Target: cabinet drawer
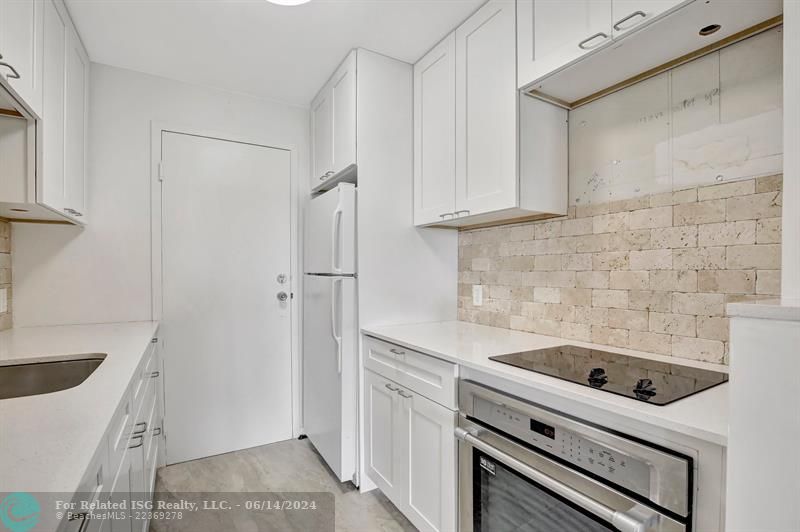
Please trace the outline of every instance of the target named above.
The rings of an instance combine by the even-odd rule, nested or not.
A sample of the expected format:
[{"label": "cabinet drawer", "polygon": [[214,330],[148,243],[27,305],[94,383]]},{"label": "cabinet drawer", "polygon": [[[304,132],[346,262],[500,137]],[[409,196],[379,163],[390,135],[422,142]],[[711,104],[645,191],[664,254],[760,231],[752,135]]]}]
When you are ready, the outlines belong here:
[{"label": "cabinet drawer", "polygon": [[151,343],[142,359],[138,373],[138,377],[133,384],[133,395],[132,400],[135,407],[134,412],[140,407],[143,395],[149,385],[152,374],[156,369],[155,352],[156,354],[155,345]]},{"label": "cabinet drawer", "polygon": [[108,436],[109,462],[109,473],[112,479],[116,474],[121,463],[131,435],[134,414],[130,398],[130,394],[126,394],[110,425],[110,430]]},{"label": "cabinet drawer", "polygon": [[370,337],[365,337],[364,346],[365,351],[364,362],[365,367],[452,410],[457,410],[457,388],[456,384],[458,375],[457,365],[399,346]]}]

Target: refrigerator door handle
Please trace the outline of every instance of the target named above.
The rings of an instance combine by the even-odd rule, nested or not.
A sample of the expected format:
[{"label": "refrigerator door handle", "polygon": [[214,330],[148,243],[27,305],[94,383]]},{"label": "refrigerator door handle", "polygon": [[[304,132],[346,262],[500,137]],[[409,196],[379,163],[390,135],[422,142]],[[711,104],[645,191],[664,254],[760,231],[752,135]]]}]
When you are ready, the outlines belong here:
[{"label": "refrigerator door handle", "polygon": [[340,375],[342,371],[342,338],[340,333],[337,333],[337,327],[339,308],[339,301],[341,293],[342,279],[333,279],[331,287],[331,327],[332,335],[337,345],[337,370]]},{"label": "refrigerator door handle", "polygon": [[337,206],[333,213],[332,236],[332,243],[331,247],[332,259],[332,269],[333,273],[342,273],[341,266],[341,252],[340,245],[341,221],[343,212],[340,205]]}]

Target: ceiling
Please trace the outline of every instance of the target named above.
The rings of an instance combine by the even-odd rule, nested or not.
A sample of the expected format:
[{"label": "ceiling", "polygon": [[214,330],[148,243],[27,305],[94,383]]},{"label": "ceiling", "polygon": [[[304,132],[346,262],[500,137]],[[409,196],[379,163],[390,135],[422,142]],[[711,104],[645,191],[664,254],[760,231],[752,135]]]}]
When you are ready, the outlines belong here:
[{"label": "ceiling", "polygon": [[264,97],[295,105],[307,106],[347,52],[354,47],[362,47],[413,63],[486,0],[312,0],[308,4],[292,7],[274,5],[264,0],[67,0],[68,7],[92,61],[188,82]]}]

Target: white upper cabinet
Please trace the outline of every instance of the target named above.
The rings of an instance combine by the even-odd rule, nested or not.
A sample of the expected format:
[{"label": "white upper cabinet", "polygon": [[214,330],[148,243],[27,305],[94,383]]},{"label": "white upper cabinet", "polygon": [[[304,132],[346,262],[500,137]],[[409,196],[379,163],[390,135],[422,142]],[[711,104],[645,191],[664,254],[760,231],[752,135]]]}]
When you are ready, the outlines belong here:
[{"label": "white upper cabinet", "polygon": [[333,165],[332,169],[336,174],[357,163],[356,161],[356,51],[350,54],[334,75],[331,81],[331,88],[333,115]]},{"label": "white upper cabinet", "polygon": [[59,1],[46,0],[41,3],[44,9],[44,24],[43,115],[40,130],[42,146],[37,190],[39,203],[79,223],[86,223],[85,195],[87,114],[89,63],[86,53],[63,5]]},{"label": "white upper cabinet", "polygon": [[43,26],[45,3],[39,0],[0,0],[0,62],[0,74],[16,94],[35,114],[42,116],[42,56]]},{"label": "white upper cabinet", "polygon": [[516,76],[515,3],[505,0],[492,0],[486,4],[455,31],[456,50],[456,215],[475,215],[515,206],[517,197],[517,97]]},{"label": "white upper cabinet", "polygon": [[[518,30],[518,87],[570,107],[576,106],[604,91],[706,47],[720,46],[739,33],[757,31],[781,23],[782,1],[776,0],[739,1],[674,0],[517,0]],[[709,34],[699,31],[708,25],[719,25],[718,31]]]},{"label": "white upper cabinet", "polygon": [[85,199],[86,147],[89,69],[89,60],[76,32],[71,25],[68,32],[65,65],[65,141],[66,204],[64,208],[69,215],[80,218],[86,218]]},{"label": "white upper cabinet", "polygon": [[[612,33],[612,0],[518,0],[517,5],[519,23],[517,36],[519,53],[518,58],[519,78],[518,82],[520,88],[572,62],[611,41]],[[637,3],[633,0],[625,3]]]},{"label": "white upper cabinet", "polygon": [[316,187],[328,177],[333,174],[333,117],[330,91],[322,90],[312,103],[311,108],[312,152],[312,167],[311,188]]},{"label": "white upper cabinet", "polygon": [[[517,89],[516,32],[516,4],[510,0],[491,0],[418,62],[414,68],[415,130],[414,217],[416,225],[441,225],[454,227],[503,222],[518,218],[546,215],[560,215],[566,213],[567,153],[567,126],[565,110],[520,94]],[[545,144],[548,150],[537,149]]]},{"label": "white upper cabinet", "polygon": [[43,78],[44,83],[43,100],[43,112],[47,116],[40,133],[42,141],[42,164],[40,170],[40,202],[58,211],[63,211],[66,206],[66,174],[64,170],[64,151],[65,133],[64,129],[65,101],[65,51],[67,47],[68,23],[65,16],[52,0],[42,2],[44,10],[44,48],[43,59],[44,63]]},{"label": "white upper cabinet", "polygon": [[648,22],[663,13],[682,3],[684,0],[613,0],[612,5],[612,31],[615,38],[629,31],[643,27],[643,23]]},{"label": "white upper cabinet", "polygon": [[441,221],[452,216],[455,211],[455,79],[456,75],[455,56],[455,34],[451,33],[419,61],[414,67],[414,145],[415,149],[414,172],[414,221],[417,226]]},{"label": "white upper cabinet", "polygon": [[312,157],[311,190],[325,189],[332,183],[341,179],[343,174],[348,174],[355,170],[356,160],[356,51],[352,51],[318,94],[311,105]]}]

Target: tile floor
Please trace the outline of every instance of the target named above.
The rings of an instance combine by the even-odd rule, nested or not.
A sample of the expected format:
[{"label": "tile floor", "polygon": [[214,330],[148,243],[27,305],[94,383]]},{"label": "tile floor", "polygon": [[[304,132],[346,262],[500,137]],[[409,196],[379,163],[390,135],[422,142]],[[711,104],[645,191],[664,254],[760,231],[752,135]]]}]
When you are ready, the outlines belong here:
[{"label": "tile floor", "polygon": [[[345,532],[396,532],[417,530],[378,489],[362,495],[351,483],[340,484],[307,439],[287,441],[174,465],[161,469],[157,476],[155,501],[174,499],[178,492],[325,492],[333,494],[335,502],[335,530]],[[265,523],[240,527],[234,523],[218,521],[214,519],[151,522],[150,532],[220,532],[224,530],[243,530],[255,532],[300,530],[311,532],[309,521],[300,522],[278,513]],[[331,530],[329,518],[327,524],[319,524],[319,530]]]}]

